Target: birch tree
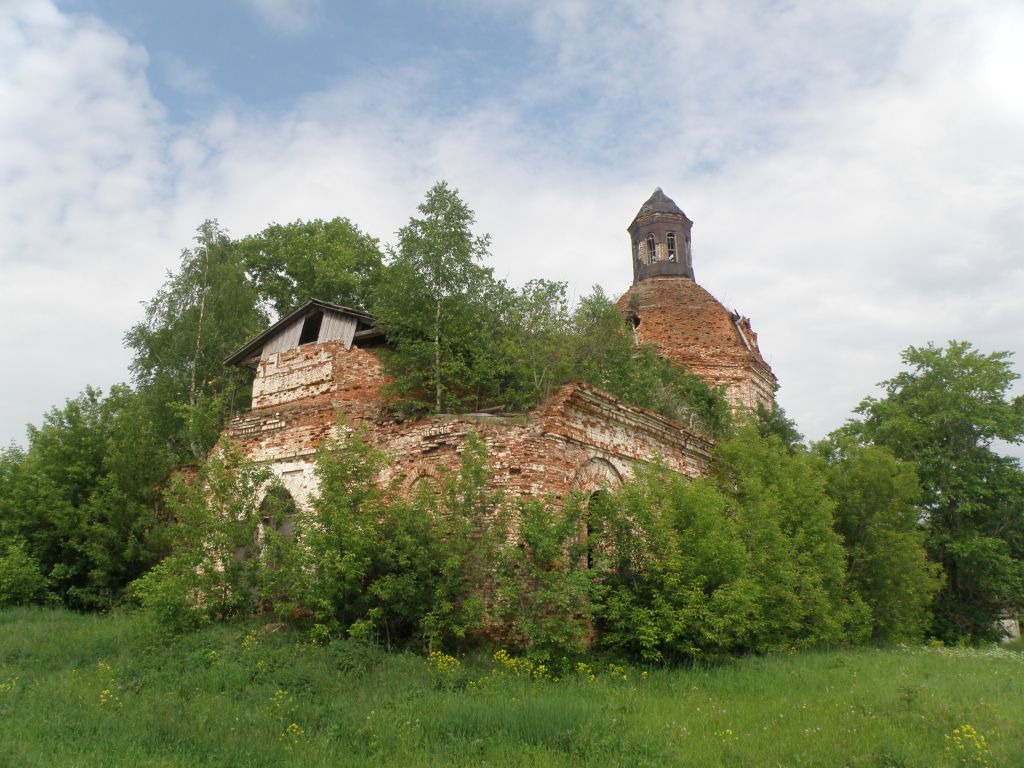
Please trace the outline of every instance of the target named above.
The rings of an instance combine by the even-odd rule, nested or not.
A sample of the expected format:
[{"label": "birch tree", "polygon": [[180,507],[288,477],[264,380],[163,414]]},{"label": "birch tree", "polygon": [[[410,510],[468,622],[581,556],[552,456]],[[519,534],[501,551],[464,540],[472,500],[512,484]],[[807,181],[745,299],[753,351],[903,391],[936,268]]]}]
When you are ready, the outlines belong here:
[{"label": "birch tree", "polygon": [[246,274],[237,246],[213,219],[199,226],[193,248],[182,251],[179,271],[169,274],[165,283],[145,306],[145,319],[127,331],[124,343],[135,353],[131,367],[139,392],[159,419],[158,429],[166,437],[170,451],[178,460],[200,461],[215,442],[225,417],[232,411],[246,406],[250,397],[247,377],[242,371],[224,369],[223,360],[231,352],[267,325],[267,318],[259,308],[259,295]]},{"label": "birch tree", "polygon": [[429,191],[408,224],[399,230],[397,247],[390,249],[390,262],[374,297],[372,313],[394,348],[388,366],[395,377],[392,387],[411,411],[441,413],[460,408],[466,401],[481,400],[481,392],[493,388],[480,378],[488,378],[480,365],[479,346],[487,340],[486,328],[497,319],[488,310],[488,296],[503,287],[493,280],[492,271],[481,264],[488,253],[490,237],[474,235],[475,214],[446,182],[440,180]]}]

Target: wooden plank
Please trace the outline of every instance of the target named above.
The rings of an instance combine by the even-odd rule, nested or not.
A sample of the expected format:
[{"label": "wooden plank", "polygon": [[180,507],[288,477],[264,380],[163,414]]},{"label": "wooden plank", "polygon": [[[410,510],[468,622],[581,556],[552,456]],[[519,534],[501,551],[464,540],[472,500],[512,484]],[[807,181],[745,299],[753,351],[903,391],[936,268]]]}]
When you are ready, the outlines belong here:
[{"label": "wooden plank", "polygon": [[304,318],[300,317],[283,328],[279,332],[273,336],[264,344],[261,354],[261,358],[265,359],[274,353],[297,347]]},{"label": "wooden plank", "polygon": [[347,350],[351,349],[358,321],[356,317],[329,310],[325,310],[317,342],[322,342],[334,340],[342,340]]}]

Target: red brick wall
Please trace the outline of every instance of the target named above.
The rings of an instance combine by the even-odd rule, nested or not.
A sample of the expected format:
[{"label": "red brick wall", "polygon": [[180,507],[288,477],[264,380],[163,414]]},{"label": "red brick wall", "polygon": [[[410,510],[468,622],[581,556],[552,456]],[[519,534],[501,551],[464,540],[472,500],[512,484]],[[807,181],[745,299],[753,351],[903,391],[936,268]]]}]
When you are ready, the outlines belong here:
[{"label": "red brick wall", "polygon": [[618,309],[639,321],[635,331],[638,344],[653,343],[662,355],[687,367],[712,387],[723,387],[733,408],[754,408],[759,402],[769,408],[774,398],[775,378],[759,351],[756,337],[747,318],[734,319],[733,315],[707,291],[691,279],[680,277],[651,277],[638,282],[618,300]]},{"label": "red brick wall", "polygon": [[[384,381],[379,362],[368,351],[332,345],[334,363],[331,384],[325,389],[321,351],[305,347],[278,354],[284,358],[262,368],[288,386],[261,388],[258,398],[276,405],[258,408],[229,424],[229,434],[242,445],[247,457],[303,474],[303,495],[309,494],[310,465],[318,446],[334,435],[337,416],[342,413],[350,424],[365,423],[371,441],[391,457],[381,481],[399,478],[407,488],[418,480],[458,466],[461,451],[470,434],[478,434],[487,446],[495,483],[514,496],[565,496],[569,491],[630,476],[636,463],[662,460],[678,472],[694,477],[705,473],[713,444],[706,437],[645,409],[627,406],[605,392],[578,383],[564,386],[540,408],[528,415],[509,417],[486,415],[441,415],[413,421],[397,421],[381,411],[380,391]],[[305,392],[307,399],[288,398],[286,394]],[[601,472],[593,471],[593,461],[600,460]],[[305,378],[294,372],[311,372]]]}]

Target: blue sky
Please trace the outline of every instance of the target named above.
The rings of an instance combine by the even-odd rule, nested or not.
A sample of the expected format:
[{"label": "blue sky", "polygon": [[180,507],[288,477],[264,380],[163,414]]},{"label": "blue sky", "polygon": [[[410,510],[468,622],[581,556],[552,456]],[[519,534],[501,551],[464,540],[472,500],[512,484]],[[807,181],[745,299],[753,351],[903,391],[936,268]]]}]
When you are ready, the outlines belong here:
[{"label": "blue sky", "polygon": [[470,5],[446,7],[437,3],[385,2],[381,3],[273,2],[262,3],[185,1],[181,2],[112,2],[108,0],[60,0],[59,7],[67,12],[100,16],[123,34],[145,47],[152,60],[149,75],[154,95],[169,111],[171,122],[185,123],[215,108],[223,100],[233,100],[268,114],[285,114],[304,93],[328,90],[344,79],[406,66],[428,66],[447,79],[444,98],[432,103],[437,110],[452,109],[500,89],[507,80],[521,78],[533,44],[523,15],[512,13],[477,13]]},{"label": "blue sky", "polygon": [[615,297],[628,287],[630,273],[627,224],[655,186],[661,186],[694,220],[695,275],[723,303],[751,317],[764,354],[781,380],[780,402],[812,439],[837,426],[878,381],[897,372],[901,348],[965,338],[982,349],[1024,352],[1024,95],[1024,6],[1016,0],[851,0],[842,4],[711,0],[329,2],[325,0],[236,0],[120,2],[109,0],[6,0],[0,3],[0,333],[0,354],[18,374],[0,377],[0,443],[24,438],[24,427],[89,384],[106,388],[129,377],[121,339],[204,219],[215,218],[237,237],[294,218],[346,216],[387,243],[435,179],[446,178],[477,212],[479,229],[492,235],[492,267],[514,284],[535,277],[566,280],[577,297],[598,284]]}]

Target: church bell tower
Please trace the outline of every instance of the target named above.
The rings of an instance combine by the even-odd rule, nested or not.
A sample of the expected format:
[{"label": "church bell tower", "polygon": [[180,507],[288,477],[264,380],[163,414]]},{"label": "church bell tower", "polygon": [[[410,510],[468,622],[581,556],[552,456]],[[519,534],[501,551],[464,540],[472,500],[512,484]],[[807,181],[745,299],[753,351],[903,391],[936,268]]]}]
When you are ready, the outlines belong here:
[{"label": "church bell tower", "polygon": [[677,205],[658,187],[640,209],[628,228],[632,243],[634,284],[643,279],[656,276],[675,276],[693,279],[691,232],[693,223]]},{"label": "church bell tower", "polygon": [[686,367],[713,388],[721,388],[734,410],[752,410],[761,405],[769,409],[773,407],[777,379],[759,351],[757,336],[748,318],[727,309],[712,295],[695,281],[692,263],[691,229],[694,223],[657,187],[628,227],[632,245],[633,285],[618,301],[619,310],[630,320],[638,344],[653,344],[661,356]]}]

